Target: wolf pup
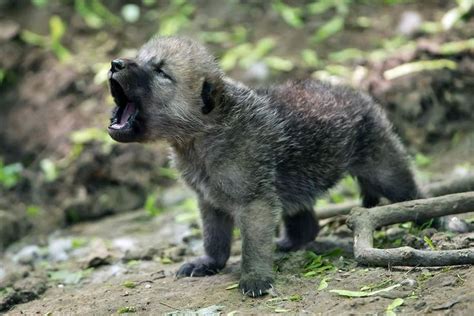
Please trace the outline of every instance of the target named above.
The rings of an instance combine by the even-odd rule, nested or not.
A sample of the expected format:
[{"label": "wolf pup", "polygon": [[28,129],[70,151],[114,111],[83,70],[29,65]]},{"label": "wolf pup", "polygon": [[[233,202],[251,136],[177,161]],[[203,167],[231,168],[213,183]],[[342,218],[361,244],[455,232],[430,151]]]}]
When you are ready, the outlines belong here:
[{"label": "wolf pup", "polygon": [[320,229],[313,208],[315,199],[335,184],[346,172],[356,177],[360,185],[364,207],[374,207],[382,196],[395,203],[416,198],[421,195],[410,170],[407,154],[382,110],[370,97],[346,87],[333,86],[314,80],[291,81],[263,89],[253,89],[225,77],[212,55],[201,45],[189,39],[180,37],[155,37],[144,45],[134,59],[114,59],[109,75],[110,88],[116,104],[108,131],[113,139],[120,142],[146,142],[162,139],[167,141],[173,149],[174,163],[184,179],[197,193],[203,225],[205,255],[182,265],[177,273],[177,277],[213,275],[225,266],[230,254],[233,225],[240,227],[242,239],[242,255],[240,288],[243,293],[253,297],[263,295],[272,287],[273,277],[272,268],[273,236],[280,219],[284,224],[284,235],[275,245],[281,251],[297,250],[315,239]]}]

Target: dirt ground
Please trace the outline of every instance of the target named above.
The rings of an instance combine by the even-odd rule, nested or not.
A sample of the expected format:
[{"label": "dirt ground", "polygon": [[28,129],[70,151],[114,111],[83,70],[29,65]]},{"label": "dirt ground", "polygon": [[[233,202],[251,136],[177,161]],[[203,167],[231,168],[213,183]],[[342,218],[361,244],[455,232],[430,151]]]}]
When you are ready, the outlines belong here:
[{"label": "dirt ground", "polygon": [[[231,259],[226,268],[213,277],[176,279],[174,274],[183,262],[203,253],[195,197],[177,179],[175,172],[169,168],[168,151],[163,144],[143,145],[120,145],[112,142],[105,131],[111,103],[104,75],[112,58],[132,53],[157,30],[157,25],[145,20],[115,28],[105,25],[103,29],[91,29],[72,6],[56,1],[47,9],[38,9],[27,0],[14,2],[0,1],[0,78],[0,149],[0,169],[20,163],[24,166],[14,187],[0,187],[0,314],[29,315],[194,314],[323,314],[327,315],[386,314],[474,315],[474,266],[432,268],[410,267],[369,267],[357,265],[351,254],[352,236],[343,216],[322,221],[321,235],[306,250],[290,254],[275,254],[276,288],[266,297],[252,299],[242,295],[236,287],[240,271],[240,235],[236,229]],[[461,26],[450,31],[430,33],[419,29],[399,44],[398,28],[404,13],[416,11],[425,22],[438,21],[454,5],[454,1],[401,1],[394,5],[367,5],[368,1],[354,2],[344,30],[320,44],[309,46],[308,39],[332,12],[310,20],[300,29],[292,29],[273,11],[270,4],[256,1],[214,1],[196,1],[196,9],[184,34],[200,39],[204,33],[224,30],[234,36],[236,24],[246,29],[245,43],[253,45],[263,38],[272,37],[277,44],[271,54],[289,59],[296,66],[290,71],[266,70],[266,75],[260,78],[251,73],[263,65],[257,61],[248,68],[236,67],[227,73],[232,77],[257,86],[292,78],[322,76],[361,88],[376,97],[385,109],[413,159],[419,183],[459,177],[474,171],[474,50],[471,46],[443,55],[441,47],[443,43],[457,44],[474,38],[474,16],[468,16]],[[455,234],[404,223],[383,228],[374,235],[377,247],[392,247],[407,245],[424,250],[474,248],[474,233]],[[51,51],[20,39],[22,32],[29,29],[47,36],[50,14],[58,14],[67,24],[67,34],[61,41],[71,52],[74,63],[61,63]],[[417,72],[390,81],[384,77],[386,71],[407,63],[445,59],[456,63],[456,68]],[[353,181],[345,181],[321,202],[339,202],[356,198],[358,193]],[[301,63],[301,51],[308,47],[316,52],[321,63],[311,66]],[[205,43],[221,58],[236,42]],[[358,48],[357,58],[337,59],[346,48]],[[110,7],[117,13],[126,1],[116,1]],[[474,223],[473,212],[462,217]],[[159,15],[161,10],[148,8],[149,13]],[[359,291],[344,295],[337,290]],[[308,1],[284,1],[296,5]]]},{"label": "dirt ground", "polygon": [[[347,250],[327,258],[325,262],[331,269],[311,275],[306,274],[307,252],[301,251],[287,255],[275,253],[276,289],[265,297],[254,299],[242,295],[236,287],[240,271],[240,237],[235,233],[231,257],[226,268],[218,275],[209,277],[176,279],[174,274],[182,262],[202,253],[202,241],[196,225],[197,213],[185,207],[182,201],[174,199],[171,203],[177,206],[175,210],[152,217],[145,210],[114,215],[92,222],[79,223],[53,233],[44,241],[25,240],[11,247],[0,262],[11,279],[6,281],[16,291],[18,300],[6,311],[6,315],[96,315],[132,313],[143,314],[220,314],[300,313],[333,315],[366,314],[385,314],[389,305],[397,299],[403,299],[403,304],[392,311],[401,315],[421,314],[440,315],[472,315],[474,308],[474,266],[428,268],[416,267],[369,267],[357,265],[350,252],[351,233],[345,225],[343,216],[323,221],[323,229],[315,244],[308,247],[319,254],[339,248]],[[393,247],[401,235],[403,245],[430,250],[421,237],[429,236],[437,250],[474,247],[474,233],[455,234],[437,231],[431,228],[420,231],[406,229],[407,225],[394,225],[382,230],[384,237],[375,237],[381,247]],[[443,158],[431,165],[448,178],[464,172],[459,168],[452,170],[452,164],[460,166],[474,162],[471,147],[466,156],[459,155],[459,151],[447,151]],[[367,291],[389,289],[367,297],[347,297],[336,294],[332,290],[358,290]],[[176,191],[181,192],[181,200],[193,200],[193,194],[177,183],[164,193],[164,197],[176,197]],[[463,217],[473,220],[471,212]],[[28,300],[34,297],[32,301],[21,304],[22,299]],[[424,169],[426,173],[435,171]],[[442,178],[440,173],[434,178]],[[40,245],[32,250],[33,245]]]},{"label": "dirt ground", "polygon": [[[216,313],[300,313],[337,315],[350,314],[383,314],[394,299],[403,298],[403,304],[395,310],[401,314],[471,315],[474,308],[474,266],[437,268],[395,267],[383,268],[357,266],[349,254],[333,258],[334,270],[312,277],[304,277],[301,270],[305,252],[301,251],[293,254],[287,258],[275,255],[278,268],[274,292],[262,298],[252,299],[242,295],[234,286],[239,280],[239,239],[234,243],[233,254],[226,268],[220,274],[210,277],[177,279],[173,276],[182,261],[201,252],[200,240],[189,232],[187,224],[177,223],[175,214],[164,214],[151,219],[144,211],[113,216],[96,222],[79,224],[55,233],[43,247],[49,254],[40,251],[31,258],[18,258],[18,252],[7,254],[14,261],[26,263],[18,270],[18,263],[11,268],[24,274],[13,284],[24,296],[41,287],[48,288],[38,298],[28,303],[15,305],[7,311],[6,315],[100,315],[133,312],[140,314],[184,314],[192,311],[203,314]],[[359,290],[365,286],[374,290],[397,284],[401,285],[392,290],[368,297],[354,298],[340,296],[329,291],[336,289]],[[474,245],[474,234],[464,236],[468,245]],[[446,241],[456,237],[435,239],[435,235],[431,238],[436,242]],[[320,289],[322,279],[327,280],[327,288]]]}]

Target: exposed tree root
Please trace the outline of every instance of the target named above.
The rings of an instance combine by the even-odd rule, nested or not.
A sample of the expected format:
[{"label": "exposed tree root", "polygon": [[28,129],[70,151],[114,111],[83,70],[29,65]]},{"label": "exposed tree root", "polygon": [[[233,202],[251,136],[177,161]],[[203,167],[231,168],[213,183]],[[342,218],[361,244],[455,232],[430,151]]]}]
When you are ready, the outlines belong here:
[{"label": "exposed tree root", "polygon": [[474,191],[474,174],[470,174],[472,175],[467,176],[457,179],[453,179],[434,183],[427,185],[424,189],[428,197],[436,197],[450,194]]},{"label": "exposed tree root", "polygon": [[467,249],[443,251],[427,251],[417,250],[410,247],[404,247],[389,249],[379,249],[373,248],[373,233],[375,229],[384,226],[407,221],[422,221],[437,217],[474,211],[474,192],[469,192],[404,202],[366,209],[359,207],[353,209],[347,223],[354,232],[354,254],[357,261],[363,264],[381,266],[433,266],[474,264],[474,248]]},{"label": "exposed tree root", "polygon": [[[447,180],[433,183],[425,186],[423,190],[428,197],[434,197],[441,196],[449,194],[465,192],[474,191],[474,174],[470,174],[461,178]],[[324,219],[332,217],[339,215],[345,215],[350,213],[353,208],[360,206],[360,205],[353,202],[348,202],[350,203],[338,204],[329,206],[324,208],[318,209],[316,211],[318,219]]]}]

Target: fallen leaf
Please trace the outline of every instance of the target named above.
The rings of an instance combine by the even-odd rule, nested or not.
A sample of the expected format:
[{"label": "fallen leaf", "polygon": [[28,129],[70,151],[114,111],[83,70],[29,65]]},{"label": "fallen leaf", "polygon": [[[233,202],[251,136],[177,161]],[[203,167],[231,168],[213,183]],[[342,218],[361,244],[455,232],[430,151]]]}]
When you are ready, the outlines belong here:
[{"label": "fallen leaf", "polygon": [[237,288],[239,285],[240,284],[237,283],[233,284],[225,288],[225,290],[229,290]]},{"label": "fallen leaf", "polygon": [[402,285],[396,284],[389,287],[374,291],[361,291],[341,290],[330,290],[330,292],[335,293],[342,296],[351,297],[366,297],[375,295],[383,292],[387,292],[392,290]]}]

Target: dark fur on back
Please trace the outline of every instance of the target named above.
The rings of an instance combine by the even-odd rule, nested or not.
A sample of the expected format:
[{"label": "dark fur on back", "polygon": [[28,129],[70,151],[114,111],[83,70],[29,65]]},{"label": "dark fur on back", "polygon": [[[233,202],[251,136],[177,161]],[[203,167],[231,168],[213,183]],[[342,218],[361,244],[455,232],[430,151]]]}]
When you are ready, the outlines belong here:
[{"label": "dark fur on back", "polygon": [[272,266],[273,234],[280,220],[284,220],[285,234],[277,243],[278,248],[285,251],[299,249],[316,237],[319,229],[313,209],[315,199],[340,180],[345,173],[355,176],[360,183],[364,206],[369,207],[376,205],[382,196],[394,202],[417,198],[420,194],[412,175],[406,153],[381,108],[368,96],[349,88],[336,86],[313,80],[293,81],[263,89],[253,89],[224,77],[211,56],[196,42],[176,38],[157,38],[143,47],[134,63],[143,69],[158,56],[174,79],[173,83],[162,84],[160,80],[151,79],[140,109],[142,124],[146,131],[139,141],[165,138],[173,148],[174,160],[184,179],[197,193],[203,220],[205,255],[183,265],[178,272],[178,276],[200,276],[214,274],[225,265],[230,253],[232,227],[236,224],[240,227],[242,238],[242,273],[240,285],[243,292],[252,296],[263,295],[272,285]]}]

